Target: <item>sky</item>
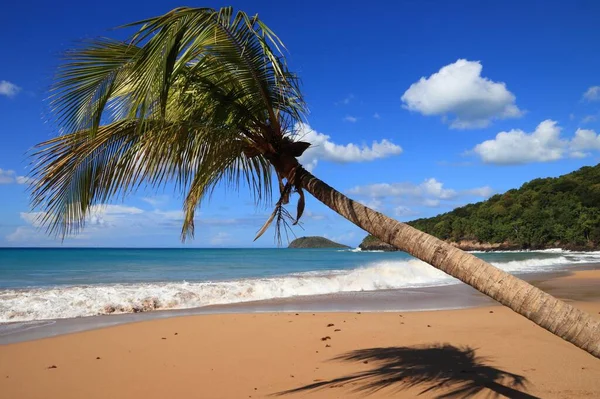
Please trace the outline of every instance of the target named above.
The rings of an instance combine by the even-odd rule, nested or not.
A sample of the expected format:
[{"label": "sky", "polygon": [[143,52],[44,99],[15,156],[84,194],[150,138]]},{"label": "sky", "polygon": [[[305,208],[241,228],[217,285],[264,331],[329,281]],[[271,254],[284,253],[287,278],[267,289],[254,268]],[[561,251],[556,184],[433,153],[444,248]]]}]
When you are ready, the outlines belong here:
[{"label": "sky", "polygon": [[[299,75],[310,113],[301,128],[312,145],[300,161],[318,177],[351,197],[401,221],[433,216],[517,187],[533,178],[558,176],[600,161],[600,2],[594,1],[362,1],[231,1],[227,3],[208,1],[186,5],[216,7],[229,5],[256,14],[286,43],[289,67]],[[95,207],[84,232],[63,241],[47,236],[38,222],[36,210],[30,208],[27,189],[31,147],[58,134],[49,122],[46,98],[62,53],[83,39],[104,36],[123,38],[127,32],[111,28],[167,12],[183,3],[160,0],[106,2],[26,1],[3,3],[0,34],[0,246],[217,247],[275,247],[272,228],[254,243],[253,238],[272,209],[254,205],[248,191],[234,192],[220,189],[199,209],[194,240],[181,244],[180,237],[182,197],[168,188],[160,191],[142,190],[127,198]],[[294,228],[295,236],[320,235],[353,246],[359,244],[365,233],[310,197],[301,228]]]}]

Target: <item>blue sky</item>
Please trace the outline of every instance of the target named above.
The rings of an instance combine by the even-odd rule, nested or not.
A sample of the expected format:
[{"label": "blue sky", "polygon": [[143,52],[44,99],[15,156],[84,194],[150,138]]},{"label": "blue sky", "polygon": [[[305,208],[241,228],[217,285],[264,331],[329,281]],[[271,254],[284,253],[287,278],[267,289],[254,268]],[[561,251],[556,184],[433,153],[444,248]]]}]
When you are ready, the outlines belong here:
[{"label": "blue sky", "polygon": [[[315,174],[339,190],[400,220],[431,216],[521,185],[534,177],[557,176],[600,161],[600,25],[600,2],[591,1],[455,1],[285,2],[263,1],[206,2],[187,5],[217,7],[228,5],[257,14],[282,38],[290,53],[287,61],[302,78],[302,86],[311,112],[304,130],[315,145],[302,160]],[[26,189],[27,151],[34,145],[57,134],[45,120],[47,90],[61,54],[80,39],[101,36],[123,37],[126,32],[110,30],[118,25],[164,13],[182,3],[150,0],[119,2],[10,2],[2,6],[3,22],[0,26],[0,140],[0,246],[35,246],[62,245],[40,232],[29,206]],[[179,246],[180,197],[169,190],[157,193],[149,191],[97,209],[84,233],[63,243],[68,246]],[[271,210],[253,207],[247,192],[235,193],[218,190],[209,205],[201,207],[196,238],[185,246],[264,247],[275,245],[270,230],[256,244],[251,241]],[[297,235],[324,235],[353,246],[359,243],[364,233],[310,198],[302,229],[295,229]]]}]

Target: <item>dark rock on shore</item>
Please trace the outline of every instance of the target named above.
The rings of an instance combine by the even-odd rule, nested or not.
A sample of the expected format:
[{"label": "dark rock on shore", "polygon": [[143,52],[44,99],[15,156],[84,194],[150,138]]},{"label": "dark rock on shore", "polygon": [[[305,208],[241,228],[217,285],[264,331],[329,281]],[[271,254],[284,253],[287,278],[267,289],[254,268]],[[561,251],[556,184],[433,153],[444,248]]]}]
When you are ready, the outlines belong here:
[{"label": "dark rock on shore", "polygon": [[371,235],[367,235],[369,236],[365,237],[359,246],[360,249],[366,251],[399,251],[396,247],[386,243]]}]

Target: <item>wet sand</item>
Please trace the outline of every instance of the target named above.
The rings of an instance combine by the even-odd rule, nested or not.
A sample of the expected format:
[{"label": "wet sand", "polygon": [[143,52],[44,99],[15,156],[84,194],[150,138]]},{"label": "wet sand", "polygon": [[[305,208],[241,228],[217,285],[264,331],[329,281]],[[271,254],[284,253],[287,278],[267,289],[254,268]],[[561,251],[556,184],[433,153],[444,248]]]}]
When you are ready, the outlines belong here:
[{"label": "wet sand", "polygon": [[[0,397],[13,398],[264,398],[268,397],[345,398],[393,398],[434,397],[484,397],[495,394],[516,398],[591,398],[600,397],[600,361],[501,306],[487,306],[460,310],[372,313],[363,312],[311,313],[210,314],[151,320],[26,342],[0,346]],[[600,318],[600,270],[575,272],[535,283],[564,299]]]}]

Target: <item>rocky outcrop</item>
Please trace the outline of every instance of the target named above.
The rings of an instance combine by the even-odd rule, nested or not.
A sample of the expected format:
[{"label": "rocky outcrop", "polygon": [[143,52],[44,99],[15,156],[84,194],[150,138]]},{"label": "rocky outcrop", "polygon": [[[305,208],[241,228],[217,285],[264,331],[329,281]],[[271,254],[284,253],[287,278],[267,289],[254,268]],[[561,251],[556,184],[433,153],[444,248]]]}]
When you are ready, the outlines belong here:
[{"label": "rocky outcrop", "polygon": [[361,243],[359,246],[360,249],[366,251],[399,251],[396,247],[386,243],[371,235],[368,235]]},{"label": "rocky outcrop", "polygon": [[301,237],[294,240],[289,244],[288,248],[345,248],[351,248],[342,244],[337,243],[326,238],[317,236],[313,236],[311,237]]}]

